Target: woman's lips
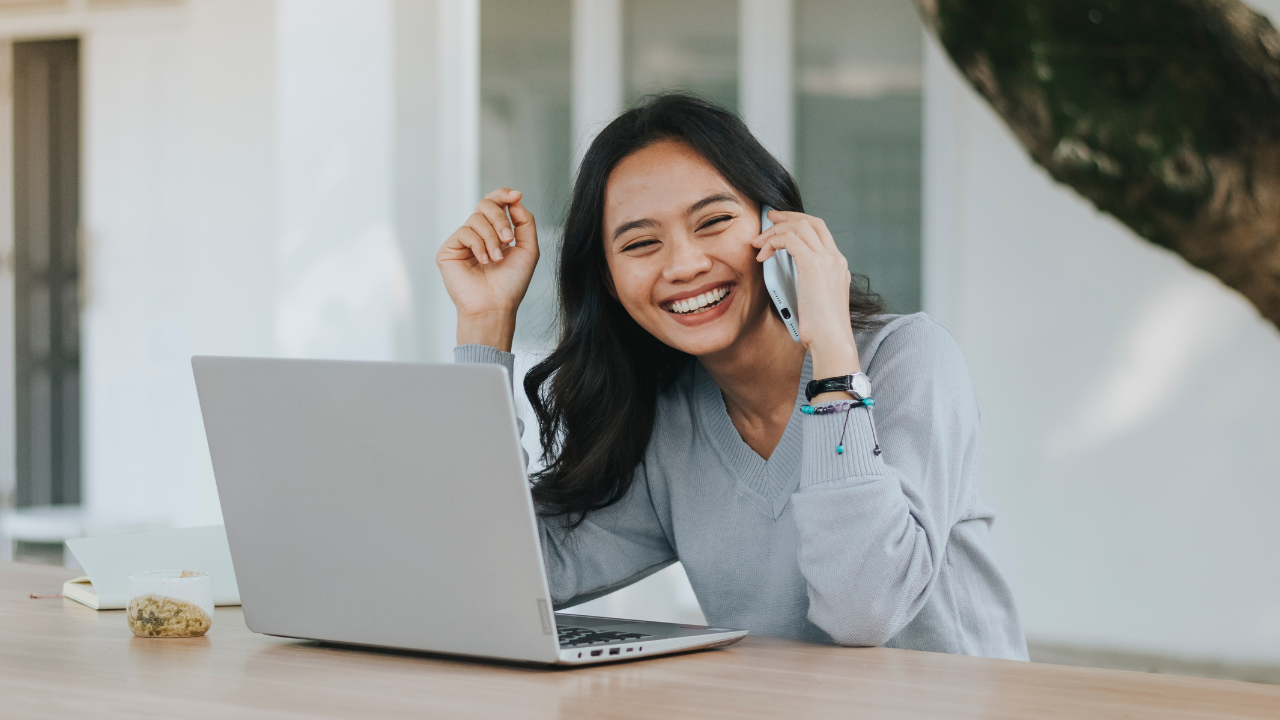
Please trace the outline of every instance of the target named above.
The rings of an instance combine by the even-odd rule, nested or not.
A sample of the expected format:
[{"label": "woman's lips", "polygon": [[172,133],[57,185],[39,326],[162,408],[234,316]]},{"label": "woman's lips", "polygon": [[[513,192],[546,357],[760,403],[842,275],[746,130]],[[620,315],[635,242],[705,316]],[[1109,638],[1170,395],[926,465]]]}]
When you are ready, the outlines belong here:
[{"label": "woman's lips", "polygon": [[684,315],[705,312],[707,308],[713,307],[727,296],[732,288],[732,283],[724,283],[697,294],[664,304],[667,311],[673,314]]},{"label": "woman's lips", "polygon": [[736,296],[736,286],[727,285],[727,293],[716,304],[707,306],[699,312],[691,312],[683,314],[675,313],[667,310],[666,315],[683,325],[690,327],[708,323],[724,315]]}]

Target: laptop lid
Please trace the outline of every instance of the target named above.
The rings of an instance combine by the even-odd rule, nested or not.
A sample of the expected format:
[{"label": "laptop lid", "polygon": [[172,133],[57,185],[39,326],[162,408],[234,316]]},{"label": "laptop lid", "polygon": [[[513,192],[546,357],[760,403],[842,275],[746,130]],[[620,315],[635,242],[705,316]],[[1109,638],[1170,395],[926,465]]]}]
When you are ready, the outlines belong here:
[{"label": "laptop lid", "polygon": [[442,365],[197,356],[192,363],[227,534],[246,623],[255,633],[551,663],[558,654],[554,621],[506,370],[494,365]]}]

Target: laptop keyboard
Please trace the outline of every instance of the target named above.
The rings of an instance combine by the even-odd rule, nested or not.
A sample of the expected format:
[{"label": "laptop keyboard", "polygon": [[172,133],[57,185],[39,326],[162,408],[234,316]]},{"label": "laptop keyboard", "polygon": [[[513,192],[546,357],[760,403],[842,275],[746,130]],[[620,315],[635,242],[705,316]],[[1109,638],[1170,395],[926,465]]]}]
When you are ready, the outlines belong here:
[{"label": "laptop keyboard", "polygon": [[652,635],[617,631],[596,631],[585,628],[566,626],[558,626],[559,640],[560,647],[579,647],[593,645],[600,645],[627,642],[652,637]]}]

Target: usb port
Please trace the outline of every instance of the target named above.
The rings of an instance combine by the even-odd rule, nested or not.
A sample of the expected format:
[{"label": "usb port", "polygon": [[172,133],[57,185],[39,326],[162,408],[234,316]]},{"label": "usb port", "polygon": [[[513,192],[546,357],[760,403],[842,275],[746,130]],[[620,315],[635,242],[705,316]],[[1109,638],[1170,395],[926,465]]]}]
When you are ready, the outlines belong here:
[{"label": "usb port", "polygon": [[620,654],[621,650],[622,649],[616,647],[609,650],[609,654],[612,655],[616,655]]},{"label": "usb port", "polygon": [[591,657],[596,657],[602,655],[603,651],[604,650],[595,650],[591,651]]}]

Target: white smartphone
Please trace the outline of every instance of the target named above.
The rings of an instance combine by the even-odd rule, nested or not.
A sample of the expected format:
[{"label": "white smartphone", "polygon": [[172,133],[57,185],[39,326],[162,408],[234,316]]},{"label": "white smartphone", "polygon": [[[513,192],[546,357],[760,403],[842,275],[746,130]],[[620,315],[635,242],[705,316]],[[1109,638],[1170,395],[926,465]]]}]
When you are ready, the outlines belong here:
[{"label": "white smartphone", "polygon": [[[798,277],[794,260],[786,250],[778,250],[763,262],[764,281],[769,295],[783,322],[795,342],[800,343],[798,319],[798,290],[797,281]],[[767,217],[770,207],[764,205],[761,210],[761,233],[772,226],[772,222]]]}]

